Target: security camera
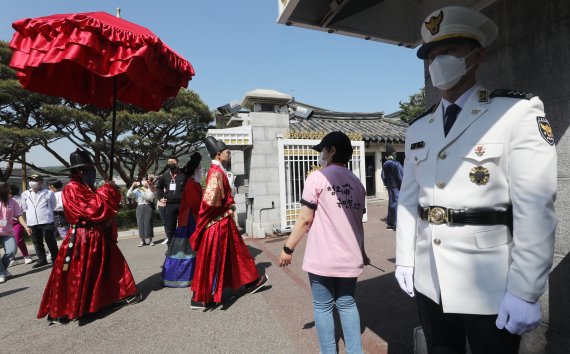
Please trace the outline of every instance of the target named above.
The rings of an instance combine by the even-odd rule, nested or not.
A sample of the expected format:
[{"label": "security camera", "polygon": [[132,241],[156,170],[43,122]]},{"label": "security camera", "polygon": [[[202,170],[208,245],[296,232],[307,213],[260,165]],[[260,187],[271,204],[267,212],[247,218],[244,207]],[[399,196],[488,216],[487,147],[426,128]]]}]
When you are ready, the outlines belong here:
[{"label": "security camera", "polygon": [[217,108],[217,111],[221,114],[225,116],[230,116],[240,111],[242,107],[241,106],[237,101],[232,101],[230,102]]},{"label": "security camera", "polygon": [[312,115],[313,111],[311,108],[306,107],[298,105],[295,110],[294,114],[298,117],[303,119],[307,119]]}]

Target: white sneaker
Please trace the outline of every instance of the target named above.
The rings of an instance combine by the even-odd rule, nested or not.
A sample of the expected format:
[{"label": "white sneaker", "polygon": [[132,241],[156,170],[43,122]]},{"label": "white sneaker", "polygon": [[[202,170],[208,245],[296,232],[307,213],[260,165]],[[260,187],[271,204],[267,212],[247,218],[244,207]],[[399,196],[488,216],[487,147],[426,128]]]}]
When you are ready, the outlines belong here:
[{"label": "white sneaker", "polygon": [[166,245],[168,242],[168,238],[166,238],[159,244]]},{"label": "white sneaker", "polygon": [[33,262],[32,258],[29,256],[25,257],[24,258],[24,262],[25,264],[29,264]]},{"label": "white sneaker", "polygon": [[6,282],[7,279],[12,277],[12,274],[8,271],[6,270],[4,275],[0,275],[0,283],[2,283]]},{"label": "white sneaker", "polygon": [[2,283],[6,282],[6,277],[4,275],[0,275],[0,283]]},{"label": "white sneaker", "polygon": [[15,259],[11,259],[8,265],[8,267],[11,267],[19,264]]}]

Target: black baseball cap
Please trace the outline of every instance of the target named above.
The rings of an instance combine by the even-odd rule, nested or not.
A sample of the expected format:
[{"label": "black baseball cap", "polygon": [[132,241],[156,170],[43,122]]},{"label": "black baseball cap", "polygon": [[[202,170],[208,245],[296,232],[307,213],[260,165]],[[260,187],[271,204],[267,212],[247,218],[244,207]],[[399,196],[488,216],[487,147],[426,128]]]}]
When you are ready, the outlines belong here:
[{"label": "black baseball cap", "polygon": [[321,152],[323,148],[329,148],[333,146],[335,147],[338,153],[351,155],[353,150],[349,137],[345,134],[339,131],[335,131],[327,134],[323,138],[320,143],[311,148],[317,151]]}]

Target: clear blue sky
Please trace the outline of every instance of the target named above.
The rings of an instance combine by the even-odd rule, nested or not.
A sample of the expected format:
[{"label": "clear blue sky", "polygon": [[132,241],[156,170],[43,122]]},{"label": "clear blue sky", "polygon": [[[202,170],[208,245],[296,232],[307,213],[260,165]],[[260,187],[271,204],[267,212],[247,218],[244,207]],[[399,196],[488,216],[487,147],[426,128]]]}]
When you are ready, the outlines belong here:
[{"label": "clear blue sky", "polygon": [[[104,11],[114,14],[117,6],[121,8],[123,18],[149,28],[171,47],[192,63],[197,74],[188,86],[200,95],[203,101],[213,109],[232,100],[241,100],[246,92],[258,88],[269,88],[293,95],[297,100],[332,110],[351,112],[393,112],[397,110],[399,101],[404,101],[423,86],[423,63],[416,58],[414,50],[371,41],[277,24],[278,8],[277,0],[112,0],[60,0],[56,1],[36,0],[3,1],[0,13],[0,39],[10,41],[13,33],[11,22],[22,18],[45,16],[57,13]],[[48,165],[55,161],[36,150],[29,154],[28,159]],[[58,143],[55,148],[70,149]]]}]

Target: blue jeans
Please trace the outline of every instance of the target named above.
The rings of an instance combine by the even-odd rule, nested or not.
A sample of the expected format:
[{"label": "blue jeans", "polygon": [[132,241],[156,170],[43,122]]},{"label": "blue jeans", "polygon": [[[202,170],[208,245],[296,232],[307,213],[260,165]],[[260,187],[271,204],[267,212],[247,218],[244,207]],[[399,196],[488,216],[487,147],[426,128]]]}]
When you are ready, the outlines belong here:
[{"label": "blue jeans", "polygon": [[312,291],[314,315],[321,354],[326,354],[337,353],[335,335],[333,313],[333,308],[336,304],[342,327],[345,345],[348,354],[362,354],[362,349],[359,313],[354,298],[355,287],[357,278],[327,277],[309,273],[309,279]]},{"label": "blue jeans", "polygon": [[10,261],[14,258],[17,251],[15,238],[12,236],[0,236],[0,241],[2,241],[4,245],[4,249],[5,253],[2,257],[0,263],[0,276],[5,275]]}]

